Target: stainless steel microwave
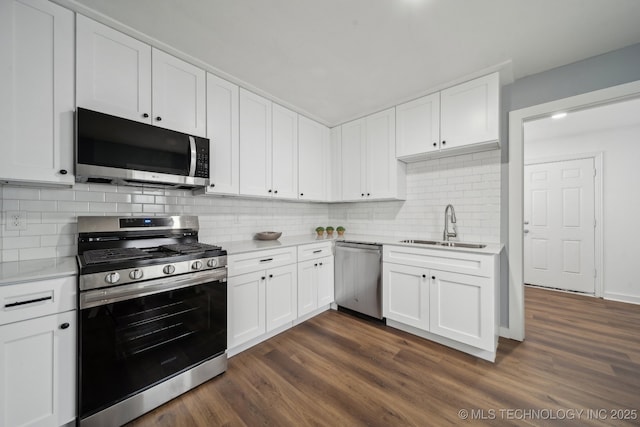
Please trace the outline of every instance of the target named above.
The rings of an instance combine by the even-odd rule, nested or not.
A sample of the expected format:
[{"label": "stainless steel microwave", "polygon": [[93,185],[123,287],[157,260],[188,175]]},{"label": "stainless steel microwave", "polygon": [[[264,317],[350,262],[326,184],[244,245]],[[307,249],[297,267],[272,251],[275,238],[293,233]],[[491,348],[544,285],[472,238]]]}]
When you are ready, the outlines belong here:
[{"label": "stainless steel microwave", "polygon": [[180,188],[194,188],[209,185],[209,139],[194,136],[77,107],[76,118],[76,181],[106,183],[125,185],[144,185]]}]

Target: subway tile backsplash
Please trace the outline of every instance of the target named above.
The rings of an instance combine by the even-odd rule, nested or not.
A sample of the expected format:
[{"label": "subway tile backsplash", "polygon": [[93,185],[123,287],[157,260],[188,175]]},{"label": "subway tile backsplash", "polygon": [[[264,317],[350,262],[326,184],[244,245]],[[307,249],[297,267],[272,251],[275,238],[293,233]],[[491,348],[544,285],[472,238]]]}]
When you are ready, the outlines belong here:
[{"label": "subway tile backsplash", "polygon": [[[35,188],[5,185],[0,188],[2,217],[0,231],[0,258],[3,262],[76,255],[77,216],[90,215],[160,215],[183,214],[198,215],[200,222],[200,240],[209,243],[252,239],[256,231],[282,231],[285,236],[311,234],[317,225],[343,225],[349,233],[382,235],[401,238],[442,238],[445,204],[452,203],[456,209],[459,239],[469,241],[499,242],[500,222],[500,150],[411,163],[407,168],[407,201],[394,201],[332,204],[290,202],[275,200],[223,197],[193,196],[190,191],[149,189],[99,184],[77,184],[71,189]],[[28,229],[20,231],[10,231],[6,229],[7,212],[26,212]]]},{"label": "subway tile backsplash", "polygon": [[499,150],[489,151],[411,163],[407,165],[407,201],[349,203],[335,204],[330,207],[330,221],[334,226],[342,225],[350,232],[356,234],[369,234],[401,238],[442,240],[444,225],[444,211],[447,204],[451,203],[456,210],[458,236],[458,240],[493,243],[500,243],[500,188],[501,156]]}]

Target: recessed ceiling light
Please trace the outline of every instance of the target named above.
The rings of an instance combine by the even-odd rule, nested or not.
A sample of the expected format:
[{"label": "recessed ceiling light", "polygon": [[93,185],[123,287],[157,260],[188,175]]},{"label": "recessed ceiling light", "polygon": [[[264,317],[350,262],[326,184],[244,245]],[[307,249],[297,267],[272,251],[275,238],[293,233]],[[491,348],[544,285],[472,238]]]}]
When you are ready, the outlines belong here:
[{"label": "recessed ceiling light", "polygon": [[559,119],[563,118],[567,116],[567,112],[559,112],[554,114],[550,117],[553,119]]}]

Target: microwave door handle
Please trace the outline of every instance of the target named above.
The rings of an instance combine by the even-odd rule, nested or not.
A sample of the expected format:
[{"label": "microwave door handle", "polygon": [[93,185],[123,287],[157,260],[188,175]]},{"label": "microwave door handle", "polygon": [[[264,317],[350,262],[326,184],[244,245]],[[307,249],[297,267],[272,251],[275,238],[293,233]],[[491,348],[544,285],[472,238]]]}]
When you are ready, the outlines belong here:
[{"label": "microwave door handle", "polygon": [[193,136],[189,136],[190,150],[190,158],[189,177],[193,177],[195,176],[196,164],[196,157],[197,155],[195,138]]}]

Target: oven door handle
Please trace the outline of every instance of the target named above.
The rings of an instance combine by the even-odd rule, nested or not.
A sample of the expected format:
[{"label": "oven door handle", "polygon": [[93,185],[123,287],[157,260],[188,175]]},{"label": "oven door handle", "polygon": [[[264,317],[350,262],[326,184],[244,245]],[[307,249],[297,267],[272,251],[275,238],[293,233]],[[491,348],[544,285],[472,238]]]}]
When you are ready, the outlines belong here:
[{"label": "oven door handle", "polygon": [[193,136],[189,136],[190,154],[190,158],[189,177],[193,177],[195,176],[196,166],[197,154],[195,138]]},{"label": "oven door handle", "polygon": [[129,284],[110,288],[93,290],[80,293],[79,304],[80,310],[128,300],[173,290],[204,284],[210,282],[218,282],[226,284],[227,278],[227,267],[212,270],[198,272],[176,277],[164,278],[156,279],[144,282]]}]

